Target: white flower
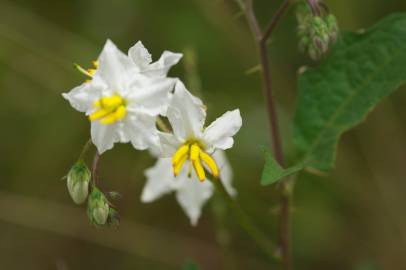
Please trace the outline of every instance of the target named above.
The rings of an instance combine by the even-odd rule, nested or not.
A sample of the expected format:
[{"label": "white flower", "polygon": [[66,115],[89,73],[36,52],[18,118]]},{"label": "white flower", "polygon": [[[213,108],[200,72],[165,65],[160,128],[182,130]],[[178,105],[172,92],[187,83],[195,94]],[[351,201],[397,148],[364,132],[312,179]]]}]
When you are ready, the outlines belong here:
[{"label": "white flower", "polygon": [[[138,61],[135,52],[139,51],[140,43],[132,48],[130,57],[121,52],[112,42],[108,40],[93,69],[85,70],[79,67],[82,72],[91,77],[91,79],[63,95],[76,110],[86,113],[91,121],[91,134],[92,140],[100,153],[112,148],[115,142],[126,143],[130,141],[135,148],[141,150],[159,144],[159,140],[155,123],[156,116],[166,112],[171,92],[176,79],[166,78],[166,72],[175,61],[164,60],[145,66],[146,61],[139,57]],[[159,75],[141,74],[146,70],[160,70]],[[166,59],[168,57],[160,57]]]},{"label": "white flower", "polygon": [[189,93],[182,82],[178,81],[167,112],[168,119],[172,127],[173,133],[159,133],[162,151],[162,157],[172,157],[173,172],[176,177],[183,167],[191,168],[189,174],[192,174],[192,166],[200,181],[204,181],[206,177],[205,168],[209,170],[214,177],[219,176],[219,170],[217,164],[211,155],[216,149],[225,150],[232,147],[234,142],[232,137],[237,133],[243,123],[238,109],[227,112],[217,119],[205,129],[203,127],[206,116],[205,108],[200,100]]},{"label": "white flower", "polygon": [[130,49],[128,54],[130,59],[134,65],[137,72],[138,72],[151,77],[165,77],[170,69],[173,65],[177,64],[182,57],[182,54],[178,53],[173,53],[168,51],[164,51],[159,60],[153,63],[152,64],[152,59],[151,55],[148,51],[144,46],[141,41],[139,41]]},{"label": "white flower", "polygon": [[[213,185],[210,181],[200,182],[195,174],[190,175],[188,167],[184,167],[176,177],[174,175],[172,171],[172,162],[170,158],[160,158],[154,166],[146,170],[145,174],[147,178],[147,182],[143,190],[141,198],[142,202],[147,203],[154,201],[165,194],[172,192],[176,192],[176,199],[186,214],[190,219],[191,225],[196,225],[201,214],[202,207],[213,194]],[[237,191],[231,186],[232,176],[232,170],[226,158],[224,151],[217,151],[212,155],[218,165],[220,172],[220,181],[222,181],[225,186],[227,191],[230,195],[235,196]]]}]

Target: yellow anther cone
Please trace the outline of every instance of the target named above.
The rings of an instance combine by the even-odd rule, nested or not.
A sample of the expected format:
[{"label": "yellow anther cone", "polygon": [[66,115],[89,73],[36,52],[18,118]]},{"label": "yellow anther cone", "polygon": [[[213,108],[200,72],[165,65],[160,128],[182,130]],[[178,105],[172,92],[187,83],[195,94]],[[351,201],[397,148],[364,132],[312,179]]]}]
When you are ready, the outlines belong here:
[{"label": "yellow anther cone", "polygon": [[192,144],[190,148],[190,157],[191,161],[195,161],[198,160],[200,151],[200,147],[195,143],[196,144]]},{"label": "yellow anther cone", "polygon": [[185,156],[187,157],[187,153],[189,152],[189,145],[185,144],[180,147],[173,156],[172,161],[173,166],[177,165],[181,159]]},{"label": "yellow anther cone", "polygon": [[197,160],[192,161],[193,166],[200,181],[204,181],[205,179],[206,178],[204,169],[200,161],[200,160],[197,159]]},{"label": "yellow anther cone", "polygon": [[218,167],[214,159],[208,154],[203,151],[200,152],[200,157],[204,163],[208,166],[210,170],[212,175],[217,178],[219,175]]}]

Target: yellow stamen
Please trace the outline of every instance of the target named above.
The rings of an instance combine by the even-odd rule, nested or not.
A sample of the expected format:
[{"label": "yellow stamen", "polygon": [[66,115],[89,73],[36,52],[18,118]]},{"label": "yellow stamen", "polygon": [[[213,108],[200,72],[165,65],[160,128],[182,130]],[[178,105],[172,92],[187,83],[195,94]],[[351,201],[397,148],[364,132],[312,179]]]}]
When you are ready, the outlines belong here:
[{"label": "yellow stamen", "polygon": [[200,155],[199,155],[203,162],[208,166],[211,171],[211,174],[215,177],[217,178],[219,175],[218,167],[214,159],[208,154],[201,150]]},{"label": "yellow stamen", "polygon": [[94,104],[95,107],[100,107],[106,109],[115,108],[123,104],[124,102],[123,98],[121,96],[117,95],[112,95],[114,96],[107,97],[103,97],[96,101]]},{"label": "yellow stamen", "polygon": [[172,161],[173,166],[177,165],[181,159],[185,156],[187,157],[187,153],[189,152],[189,146],[190,145],[186,144],[180,147],[173,156]]},{"label": "yellow stamen", "polygon": [[88,71],[88,70],[85,69],[79,65],[75,63],[74,66],[79,72],[87,76],[91,77],[91,76]]},{"label": "yellow stamen", "polygon": [[108,125],[106,124],[111,124],[117,121],[115,114],[113,113],[114,114],[110,114],[100,120],[100,123],[104,124]]},{"label": "yellow stamen", "polygon": [[96,73],[96,69],[90,68],[92,69],[87,69],[87,72],[90,77],[91,77]]},{"label": "yellow stamen", "polygon": [[175,177],[179,174],[182,167],[184,163],[187,159],[187,155],[186,154],[182,156],[181,157],[176,164],[173,165],[174,175]]},{"label": "yellow stamen", "polygon": [[190,149],[190,157],[191,161],[195,161],[198,160],[200,151],[200,147],[195,143],[193,144],[192,145]]},{"label": "yellow stamen", "polygon": [[[196,174],[200,181],[204,181],[206,177],[205,169],[210,170],[210,172],[216,179],[219,175],[219,170],[217,165],[214,159],[208,154],[204,150],[203,146],[197,141],[189,141],[182,145],[175,153],[172,158],[172,164],[175,176],[178,175],[185,161],[189,159],[190,163],[189,162],[190,167],[189,170],[188,177],[190,177],[194,168]],[[207,168],[203,167],[202,162],[207,166]]]},{"label": "yellow stamen", "polygon": [[125,117],[127,113],[125,100],[119,95],[115,95],[108,97],[103,97],[98,100],[94,103],[94,107],[98,109],[89,116],[90,121],[94,121],[100,119],[100,123],[105,124],[111,124],[121,120]]},{"label": "yellow stamen", "polygon": [[127,110],[126,112],[126,107],[122,105],[120,106],[119,106],[115,112],[115,114],[117,121],[121,120],[122,119],[126,116]]},{"label": "yellow stamen", "polygon": [[93,66],[97,69],[99,66],[99,61],[97,60],[93,60],[95,61],[92,61]]},{"label": "yellow stamen", "polygon": [[98,119],[102,118],[106,116],[110,113],[112,113],[109,110],[101,109],[98,110],[89,115],[89,119],[90,121],[94,121]]},{"label": "yellow stamen", "polygon": [[205,178],[206,178],[204,169],[199,159],[192,161],[193,166],[199,179],[201,182],[205,180]]}]

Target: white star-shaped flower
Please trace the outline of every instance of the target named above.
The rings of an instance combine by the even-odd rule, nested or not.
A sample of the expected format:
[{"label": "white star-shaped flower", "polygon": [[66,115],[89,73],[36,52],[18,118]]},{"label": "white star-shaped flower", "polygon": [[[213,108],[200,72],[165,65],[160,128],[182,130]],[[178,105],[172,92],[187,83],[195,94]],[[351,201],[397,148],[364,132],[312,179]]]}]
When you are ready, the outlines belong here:
[{"label": "white star-shaped flower", "polygon": [[242,121],[239,110],[228,112],[216,120],[205,129],[204,125],[206,114],[206,110],[200,99],[192,96],[182,83],[178,80],[167,113],[167,117],[172,127],[173,133],[159,132],[161,144],[161,157],[154,166],[146,171],[147,183],[143,191],[141,199],[144,202],[152,202],[164,194],[175,191],[178,202],[189,217],[192,225],[196,225],[201,214],[201,210],[204,204],[213,195],[213,186],[210,181],[206,181],[206,169],[215,177],[214,181],[222,181],[230,195],[235,195],[235,191],[231,185],[232,171],[223,151],[233,146],[234,141],[232,137],[236,134],[242,125]]},{"label": "white star-shaped flower", "polygon": [[[143,190],[141,198],[142,202],[147,203],[154,201],[164,195],[172,192],[176,192],[176,199],[190,220],[190,221],[193,226],[197,225],[198,220],[201,215],[202,208],[207,201],[212,195],[214,190],[213,184],[209,181],[199,182],[195,173],[190,176],[188,167],[184,167],[176,177],[174,175],[172,169],[172,162],[170,158],[160,158],[154,166],[146,170],[145,174],[147,178],[147,182]],[[235,196],[237,191],[231,186],[232,178],[232,170],[230,165],[226,158],[224,151],[217,151],[212,155],[220,171],[219,180],[223,182],[227,191],[230,195]]]},{"label": "white star-shaped flower", "polygon": [[205,108],[200,99],[193,96],[185,87],[182,82],[177,81],[174,93],[167,111],[167,117],[172,127],[173,133],[159,133],[161,144],[161,157],[172,157],[173,172],[176,177],[184,166],[189,168],[189,174],[192,174],[192,167],[200,181],[204,181],[206,177],[205,169],[209,171],[216,178],[219,174],[219,170],[217,164],[211,155],[216,149],[223,150],[231,148],[234,142],[233,137],[239,130],[242,124],[242,120],[238,109],[227,112],[217,119],[206,128],[204,128],[204,124],[206,116]]},{"label": "white star-shaped flower", "polygon": [[[159,140],[155,123],[157,115],[165,113],[170,99],[170,92],[173,88],[176,79],[167,78],[166,74],[170,67],[180,59],[180,54],[165,53],[158,62],[146,65],[149,60],[145,62],[147,52],[145,48],[143,57],[136,57],[136,51],[140,51],[140,42],[130,49],[130,56],[125,55],[108,39],[97,61],[94,62],[95,68],[86,70],[78,68],[91,79],[63,95],[76,110],[86,113],[91,122],[91,134],[92,140],[100,154],[112,148],[116,142],[126,143],[131,142],[134,148],[141,150],[158,145]],[[149,70],[156,70],[157,74],[143,74]],[[172,61],[165,60],[169,54]]]}]

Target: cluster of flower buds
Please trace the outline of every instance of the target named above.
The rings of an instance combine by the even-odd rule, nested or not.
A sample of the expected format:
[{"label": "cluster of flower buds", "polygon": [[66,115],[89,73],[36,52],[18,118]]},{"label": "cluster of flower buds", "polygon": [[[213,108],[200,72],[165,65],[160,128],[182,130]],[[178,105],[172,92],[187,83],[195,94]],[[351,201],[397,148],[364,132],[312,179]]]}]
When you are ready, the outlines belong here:
[{"label": "cluster of flower buds", "polygon": [[304,52],[308,53],[311,59],[318,60],[327,53],[330,47],[336,42],[338,34],[338,27],[336,17],[329,13],[327,6],[319,0],[307,0],[299,3],[297,9],[298,32],[299,40],[299,48]]},{"label": "cluster of flower buds", "polygon": [[[112,225],[114,226],[119,224],[119,216],[117,211],[112,207],[105,194],[100,191],[94,184],[90,185],[91,178],[91,173],[87,166],[83,160],[78,160],[72,167],[68,173],[67,178],[67,187],[72,200],[77,204],[83,204],[87,199],[88,203],[87,210],[89,219],[92,224],[98,226]],[[119,195],[113,192],[108,193],[109,197],[113,199],[118,197]]]},{"label": "cluster of flower buds", "polygon": [[94,186],[89,196],[87,210],[88,217],[91,223],[96,226],[114,226],[118,225],[119,221],[119,216],[117,211],[113,208],[103,192],[101,192],[98,188]]}]

